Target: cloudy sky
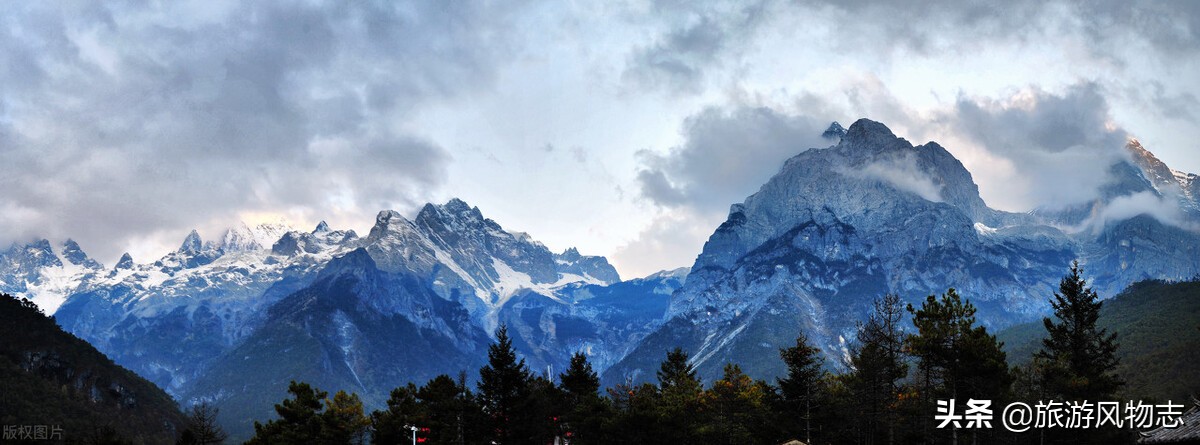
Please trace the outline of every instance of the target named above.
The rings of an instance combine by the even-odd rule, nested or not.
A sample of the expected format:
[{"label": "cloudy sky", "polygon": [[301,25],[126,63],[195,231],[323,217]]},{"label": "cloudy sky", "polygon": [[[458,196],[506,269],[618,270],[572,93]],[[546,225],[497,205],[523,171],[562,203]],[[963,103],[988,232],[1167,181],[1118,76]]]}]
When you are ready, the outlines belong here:
[{"label": "cloudy sky", "polygon": [[365,233],[381,208],[414,213],[421,204],[461,197],[510,230],[526,231],[555,250],[577,245],[584,253],[608,255],[625,278],[690,264],[731,203],[741,201],[776,171],[783,160],[809,147],[829,145],[818,136],[830,121],[879,120],[916,144],[936,139],[967,165],[990,206],[1013,211],[1068,205],[1090,199],[1127,138],[1135,137],[1174,169],[1200,173],[1200,1],[993,2],[927,1],[900,6],[861,1],[611,2],[201,2],[14,2],[0,10],[0,243],[72,237],[110,266],[124,250],[147,262],[175,247],[192,227],[211,239],[240,220],[255,223],[283,218],[303,228],[322,220]]}]

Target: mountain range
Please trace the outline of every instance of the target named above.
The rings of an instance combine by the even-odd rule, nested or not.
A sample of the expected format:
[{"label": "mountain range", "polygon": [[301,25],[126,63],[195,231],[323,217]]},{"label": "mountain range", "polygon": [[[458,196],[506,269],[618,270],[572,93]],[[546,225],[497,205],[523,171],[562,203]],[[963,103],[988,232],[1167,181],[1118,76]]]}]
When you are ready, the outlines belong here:
[{"label": "mountain range", "polygon": [[1186,279],[1200,274],[1200,184],[1195,175],[1173,171],[1134,140],[1109,171],[1109,181],[1095,201],[1067,208],[1014,213],[988,208],[965,166],[934,141],[916,147],[877,122],[862,119],[844,129],[834,124],[826,134],[838,143],[825,148],[801,148],[755,194],[731,206],[727,219],[715,229],[692,266],[624,281],[604,257],[582,255],[574,248],[556,254],[527,234],[507,230],[461,200],[426,205],[411,219],[395,211],[380,212],[366,237],[322,223],[309,232],[274,224],[231,228],[219,241],[205,242],[193,230],[175,251],[151,263],[137,263],[126,254],[112,269],[101,266],[70,239],[57,248],[44,239],[0,251],[0,291],[30,297],[69,331],[185,402],[214,401],[234,431],[271,415],[271,404],[283,398],[287,380],[306,380],[322,388],[355,390],[372,406],[380,406],[391,388],[442,374],[475,373],[497,326],[507,325],[515,346],[535,372],[553,375],[564,369],[571,353],[583,350],[607,383],[651,380],[667,349],[687,349],[705,381],[713,381],[727,361],[739,362],[750,376],[767,379],[783,372],[777,353],[803,330],[837,367],[874,298],[894,292],[910,303],[954,286],[979,308],[979,321],[995,330],[1047,314],[1047,300],[1071,261],[1080,260],[1100,295],[1108,296],[1141,279]]}]

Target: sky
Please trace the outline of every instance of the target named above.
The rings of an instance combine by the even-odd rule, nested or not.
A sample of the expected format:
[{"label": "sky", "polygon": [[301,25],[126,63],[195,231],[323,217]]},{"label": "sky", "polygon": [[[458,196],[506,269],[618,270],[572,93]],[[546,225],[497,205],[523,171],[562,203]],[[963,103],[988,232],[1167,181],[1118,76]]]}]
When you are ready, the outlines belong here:
[{"label": "sky", "polygon": [[1200,173],[1200,2],[1050,1],[971,2],[735,1],[230,2],[206,0],[159,2],[12,2],[0,10],[0,243],[74,239],[95,258],[110,266],[126,250],[145,263],[175,249],[192,228],[209,240],[242,221],[251,224],[283,220],[306,230],[320,221],[366,234],[379,210],[393,209],[412,215],[425,203],[460,197],[509,230],[526,232],[557,252],[575,245],[585,254],[606,255],[626,279],[690,264],[733,203],[744,200],[796,153],[830,144],[819,135],[834,120],[847,126],[863,116],[883,123],[914,144],[937,140],[971,171],[985,201],[994,208],[1013,211],[1070,206],[1093,198],[1127,139],[1135,138],[1175,170]]}]

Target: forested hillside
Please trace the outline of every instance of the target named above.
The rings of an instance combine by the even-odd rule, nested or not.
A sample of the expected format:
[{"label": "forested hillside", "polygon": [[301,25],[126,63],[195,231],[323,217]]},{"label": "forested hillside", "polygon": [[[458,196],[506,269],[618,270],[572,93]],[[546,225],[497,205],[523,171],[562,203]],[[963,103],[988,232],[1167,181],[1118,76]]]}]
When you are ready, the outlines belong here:
[{"label": "forested hillside", "polygon": [[0,425],[28,428],[36,436],[22,438],[55,438],[71,443],[120,443],[151,444],[173,443],[184,424],[184,417],[174,400],[156,386],[126,369],[117,365],[90,345],[61,329],[52,318],[42,314],[32,302],[0,294]]},{"label": "forested hillside", "polygon": [[[1200,368],[1197,364],[1196,354],[1200,352],[1200,281],[1174,282],[1148,280],[1134,284],[1113,298],[1104,301],[1098,325],[1118,334],[1117,340],[1119,344],[1117,373],[1127,381],[1121,395],[1132,399],[1188,401],[1190,396],[1200,395]],[[1040,321],[1014,326],[998,333],[999,339],[1004,342],[1010,362],[1020,364],[1028,362],[1041,343],[1046,331]]]}]

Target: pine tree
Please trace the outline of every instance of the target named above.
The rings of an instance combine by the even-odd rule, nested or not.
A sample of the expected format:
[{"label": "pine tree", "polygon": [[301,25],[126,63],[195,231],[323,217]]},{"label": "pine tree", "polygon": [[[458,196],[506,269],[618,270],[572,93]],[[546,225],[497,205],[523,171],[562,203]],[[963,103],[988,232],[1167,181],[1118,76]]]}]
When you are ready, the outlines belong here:
[{"label": "pine tree", "polygon": [[323,401],[327,393],[314,388],[308,384],[291,381],[288,391],[293,397],[275,405],[275,410],[280,419],[269,421],[266,425],[255,422],[255,436],[248,441],[248,445],[287,443],[309,443],[317,441],[320,436],[321,426],[320,413],[324,405]]},{"label": "pine tree", "polygon": [[667,428],[663,427],[660,403],[660,393],[655,385],[648,383],[636,385],[629,378],[625,383],[619,384],[607,390],[612,403],[614,415],[612,421],[605,426],[603,440],[594,441],[590,443],[632,443],[636,444],[673,443],[667,440]]},{"label": "pine tree", "polygon": [[320,418],[321,429],[317,443],[336,444],[362,444],[366,437],[367,429],[370,425],[370,420],[365,416],[362,402],[358,395],[339,390],[333,398],[325,400],[325,409]]},{"label": "pine tree", "polygon": [[418,391],[414,384],[410,383],[405,386],[394,388],[386,402],[386,409],[373,412],[371,418],[373,428],[372,443],[379,445],[400,443],[404,440],[411,437],[411,431],[405,426],[421,424],[423,420],[423,413],[416,396]]},{"label": "pine tree", "polygon": [[599,375],[594,371],[585,354],[578,352],[572,355],[568,369],[559,376],[561,389],[576,403],[580,400],[597,396],[600,386]]},{"label": "pine tree", "polygon": [[608,406],[599,394],[600,384],[599,377],[581,351],[572,356],[568,369],[559,376],[560,386],[567,405],[567,414],[565,424],[571,443],[586,444],[604,443],[602,434],[603,422],[609,415]]},{"label": "pine tree", "polygon": [[488,352],[489,363],[480,369],[479,396],[482,407],[488,418],[493,440],[499,444],[510,444],[528,442],[531,437],[521,437],[525,432],[521,430],[519,417],[525,414],[517,411],[529,397],[532,378],[523,358],[518,359],[516,352],[508,335],[506,326],[502,325],[497,332],[497,342],[491,345]]},{"label": "pine tree", "polygon": [[704,418],[705,412],[701,403],[703,386],[697,375],[695,367],[689,363],[689,356],[679,347],[668,353],[657,374],[659,382],[659,429],[663,436],[660,440],[666,443],[697,443],[701,434],[701,429],[705,423]]},{"label": "pine tree", "polygon": [[1058,292],[1054,293],[1051,303],[1056,321],[1048,317],[1042,320],[1049,335],[1043,341],[1043,348],[1034,356],[1045,362],[1046,372],[1044,382],[1051,394],[1066,400],[1111,400],[1124,382],[1114,373],[1119,360],[1115,355],[1118,345],[1116,341],[1117,335],[1097,326],[1102,303],[1094,290],[1088,286],[1082,276],[1083,272],[1076,261],[1071,267],[1069,274],[1061,280]]},{"label": "pine tree", "polygon": [[[984,327],[975,325],[975,306],[960,297],[953,287],[939,298],[930,295],[918,310],[909,304],[908,311],[913,314],[913,322],[917,332],[907,337],[908,348],[918,361],[921,400],[920,411],[933,412],[935,400],[954,399],[962,407],[969,399],[988,400],[998,404],[1005,398],[1012,379],[1001,344]],[[948,433],[953,442],[957,443],[958,431],[952,428]],[[936,434],[926,424],[927,434]],[[980,430],[974,429],[971,434],[977,434]],[[924,423],[931,421],[926,417]]]},{"label": "pine tree", "polygon": [[178,443],[182,445],[214,445],[223,443],[228,436],[215,419],[220,411],[209,403],[205,402],[193,406],[188,410],[185,428]]},{"label": "pine tree", "polygon": [[424,414],[418,426],[430,428],[428,435],[431,443],[448,444],[458,443],[461,436],[465,443],[465,430],[469,427],[464,423],[472,419],[466,417],[468,412],[476,409],[467,403],[470,398],[464,385],[447,375],[442,374],[431,380],[417,391],[417,396],[422,406]]},{"label": "pine tree", "polygon": [[851,428],[848,432],[862,437],[864,443],[895,443],[896,431],[896,405],[900,392],[899,381],[907,375],[908,367],[904,360],[903,345],[903,335],[900,325],[904,315],[899,296],[888,294],[873,302],[873,310],[866,322],[859,324],[856,343],[851,347],[849,365],[852,371],[842,379],[855,403],[846,405],[854,411],[846,414],[849,418],[860,419],[860,423]]},{"label": "pine tree", "polygon": [[659,381],[660,390],[664,393],[674,392],[685,393],[698,393],[702,388],[702,383],[697,377],[696,369],[689,361],[689,355],[680,348],[676,348],[667,353],[666,360],[660,364],[660,369],[656,374]]},{"label": "pine tree", "polygon": [[813,421],[816,414],[824,408],[827,391],[825,387],[826,373],[823,369],[824,361],[820,349],[811,345],[806,335],[802,332],[797,338],[794,346],[780,350],[780,355],[788,370],[786,376],[777,380],[787,415],[786,419],[790,421],[800,420],[797,424],[801,425],[805,443],[813,443]]},{"label": "pine tree", "polygon": [[738,444],[758,443],[762,441],[760,435],[767,431],[767,420],[771,417],[766,409],[764,384],[757,383],[744,373],[738,365],[731,363],[724,366],[722,378],[714,382],[711,389],[705,393],[705,401],[712,411],[712,421],[706,426],[712,431],[705,443],[716,443],[733,445]]},{"label": "pine tree", "polygon": [[[1060,282],[1059,289],[1050,300],[1056,321],[1048,317],[1042,320],[1049,335],[1043,341],[1043,347],[1034,355],[1033,368],[1038,371],[1039,383],[1043,391],[1057,401],[1090,402],[1114,400],[1116,391],[1125,383],[1115,373],[1116,365],[1117,335],[1097,326],[1102,303],[1094,290],[1087,285],[1078,262],[1074,262],[1068,274]],[[1119,440],[1122,433],[1112,428],[1080,430],[1069,434],[1057,429],[1042,431],[1048,443],[1101,443]]]}]

